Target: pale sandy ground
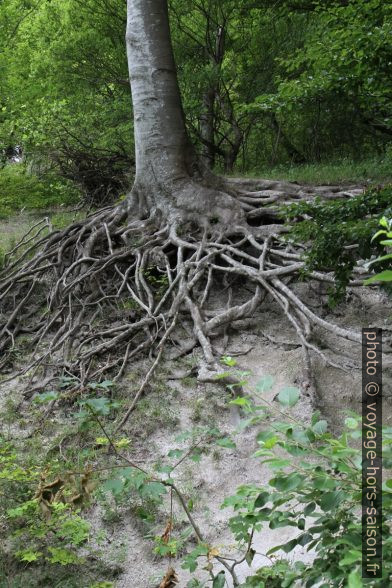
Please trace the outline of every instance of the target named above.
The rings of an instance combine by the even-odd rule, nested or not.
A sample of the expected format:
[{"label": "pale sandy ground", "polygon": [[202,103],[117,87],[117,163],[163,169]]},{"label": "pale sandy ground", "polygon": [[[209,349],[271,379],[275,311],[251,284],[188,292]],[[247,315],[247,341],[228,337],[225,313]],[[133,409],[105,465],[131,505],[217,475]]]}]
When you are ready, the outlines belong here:
[{"label": "pale sandy ground", "polygon": [[[195,426],[194,418],[198,403],[202,406],[202,420],[235,435],[237,449],[220,449],[218,459],[212,455],[204,456],[200,464],[185,463],[176,474],[179,485],[186,495],[195,497],[193,515],[209,543],[219,548],[223,554],[234,555],[233,538],[227,526],[231,511],[219,508],[224,498],[234,493],[240,484],[267,484],[271,474],[269,469],[251,456],[257,447],[255,440],[258,428],[248,429],[239,434],[235,433],[239,418],[228,408],[229,394],[221,384],[184,384],[179,380],[168,385],[162,393],[161,406],[170,404],[178,420],[176,427],[155,430],[145,439],[136,439],[130,456],[152,463],[178,445],[174,438],[181,432]],[[302,348],[286,345],[289,341],[296,343],[295,335],[282,315],[273,308],[268,306],[261,309],[248,328],[242,328],[232,335],[227,352],[252,350],[246,354],[238,357],[238,368],[251,371],[247,392],[252,393],[256,382],[265,375],[274,376],[275,384],[265,397],[271,401],[283,386],[298,384],[302,378]],[[102,507],[97,507],[90,515],[95,529],[105,529],[107,537],[102,546],[104,561],[118,561],[123,570],[115,584],[116,588],[156,588],[168,564],[152,555],[152,541],[145,537],[145,531],[130,510],[125,510],[120,522],[102,523]],[[324,365],[320,359],[314,363],[318,386],[318,406],[334,431],[342,424],[345,409],[349,408],[361,412],[361,370],[349,368],[349,374]],[[391,326],[391,299],[370,289],[363,288],[349,303],[339,308],[335,321],[356,330],[364,326]],[[273,531],[266,528],[254,537],[257,554],[250,569],[246,563],[236,569],[242,580],[259,567],[270,563],[262,554],[272,547],[296,536],[298,531],[284,528]],[[331,336],[320,333],[320,339],[328,342],[336,351],[335,358],[347,356],[346,363],[360,365],[361,351],[359,346],[343,341],[333,342]],[[386,396],[384,418],[385,424],[391,424],[390,371],[387,360],[385,366],[384,388]],[[26,230],[26,219],[21,218],[2,224],[1,238]],[[9,396],[21,393],[22,384],[17,381],[11,384],[0,384],[0,406]],[[310,417],[312,411],[308,397],[303,396],[294,410],[297,417],[306,422]],[[304,548],[297,548],[287,556],[292,560],[311,561],[312,557]],[[179,588],[185,588],[190,575],[180,568],[180,562],[172,562],[180,577]],[[317,294],[306,291],[309,287],[304,284],[299,287],[312,303],[317,303]],[[135,386],[126,380],[122,385],[122,394],[132,394]],[[200,579],[208,579],[206,572],[198,570],[194,575]],[[265,338],[263,333],[270,335],[283,344],[272,343]],[[183,369],[183,365],[174,365],[168,362],[167,369]],[[175,507],[176,515],[180,521],[185,521],[184,515]],[[162,508],[162,523],[163,527],[168,508]],[[129,426],[132,435],[132,419]],[[157,526],[156,533],[163,532]]]}]

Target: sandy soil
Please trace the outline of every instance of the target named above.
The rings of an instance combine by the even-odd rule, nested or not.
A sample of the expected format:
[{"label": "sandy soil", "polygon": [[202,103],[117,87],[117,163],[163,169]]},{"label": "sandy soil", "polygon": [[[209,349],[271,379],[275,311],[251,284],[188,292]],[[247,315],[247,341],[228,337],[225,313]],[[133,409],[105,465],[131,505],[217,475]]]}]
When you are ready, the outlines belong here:
[{"label": "sandy soil", "polygon": [[[194,501],[193,516],[210,544],[219,548],[222,554],[235,555],[234,542],[227,525],[232,512],[220,508],[224,498],[234,493],[240,484],[267,484],[272,472],[251,456],[257,447],[255,439],[259,426],[238,432],[241,415],[229,408],[230,392],[219,384],[198,384],[194,378],[164,382],[151,401],[153,410],[141,417],[133,414],[127,426],[128,436],[134,441],[129,456],[145,463],[152,463],[165,456],[170,449],[178,447],[177,435],[199,424],[208,424],[233,435],[237,445],[237,449],[223,449],[203,457],[199,464],[184,463],[177,471],[176,478],[185,495]],[[238,354],[238,369],[251,371],[246,391],[252,396],[258,380],[267,375],[274,377],[274,385],[265,395],[266,400],[273,402],[276,395],[283,386],[300,384],[302,380],[302,353],[294,333],[280,313],[272,306],[262,308],[247,326],[243,323],[232,330],[226,354]],[[153,542],[146,535],[147,531],[129,508],[123,510],[120,521],[103,521],[104,510],[101,504],[91,511],[89,516],[96,530],[104,529],[107,537],[101,546],[103,551],[102,560],[117,564],[123,569],[115,584],[116,588],[154,588],[158,586],[168,564],[152,554]],[[340,429],[347,408],[360,413],[361,381],[360,365],[361,351],[360,346],[347,342],[334,340],[323,332],[318,337],[334,351],[326,350],[328,357],[343,360],[348,368],[346,372],[325,365],[321,359],[314,360],[314,368],[317,380],[317,405],[333,431]],[[391,326],[392,303],[385,294],[363,288],[355,293],[349,302],[340,306],[331,318],[336,322],[356,330],[369,325],[384,327]],[[237,570],[241,580],[259,567],[271,563],[264,555],[272,546],[294,537],[299,532],[283,529],[273,531],[266,528],[255,536],[256,555],[251,568],[244,562]],[[15,380],[11,383],[0,383],[0,411],[5,407],[8,398],[20,399],[23,411],[28,412],[29,404],[22,399],[24,381]],[[384,419],[386,424],[392,424],[391,397],[391,363],[389,354],[384,365],[385,410]],[[147,367],[146,361],[131,366],[121,386],[121,396],[132,396],[138,381],[132,374]],[[21,219],[19,225],[16,219],[2,224],[2,238],[18,232],[23,233],[31,220]],[[303,394],[295,410],[296,416],[305,422],[309,419],[313,410],[309,397]],[[310,291],[308,284],[297,286],[313,305],[321,304],[316,291]],[[288,557],[311,562],[312,556],[303,548],[296,548]],[[162,533],[167,519],[168,501],[162,505],[161,520],[155,528],[156,535]],[[180,577],[179,588],[185,588],[190,575],[180,568],[180,562],[172,562]],[[168,361],[163,367],[169,372],[185,370],[186,362],[175,363]],[[184,515],[175,503],[176,524],[180,527],[185,523]],[[30,432],[28,422],[24,430],[15,429],[12,433],[22,437]],[[194,574],[199,579],[208,579],[207,573],[201,569]],[[322,311],[326,317],[330,311],[325,307]],[[154,417],[159,423],[154,427]]]}]

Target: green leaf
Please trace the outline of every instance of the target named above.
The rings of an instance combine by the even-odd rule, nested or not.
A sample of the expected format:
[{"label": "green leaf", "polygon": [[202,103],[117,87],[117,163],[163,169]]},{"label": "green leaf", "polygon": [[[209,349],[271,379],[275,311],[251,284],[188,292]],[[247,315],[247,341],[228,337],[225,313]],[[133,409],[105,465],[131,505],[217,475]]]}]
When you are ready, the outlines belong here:
[{"label": "green leaf", "polygon": [[37,560],[42,557],[43,553],[38,551],[34,551],[31,549],[28,549],[24,550],[18,551],[14,554],[22,561],[24,561],[30,563]]},{"label": "green leaf", "polygon": [[277,545],[272,548],[268,550],[266,555],[268,555],[268,556],[282,549],[283,549],[284,545],[282,543],[281,545]]},{"label": "green leaf", "polygon": [[38,394],[35,395],[33,401],[34,403],[42,405],[42,404],[46,404],[57,399],[59,396],[58,392],[54,391],[48,391],[50,392],[45,392]]},{"label": "green leaf", "polygon": [[392,253],[388,253],[388,254],[381,256],[370,262],[366,265],[369,267],[374,264],[383,261],[387,260],[392,259]]},{"label": "green leaf", "polygon": [[364,281],[364,285],[368,285],[379,281],[385,282],[389,282],[392,281],[392,270],[386,270],[372,277],[367,279]]},{"label": "green leaf", "polygon": [[251,566],[254,558],[256,554],[256,552],[254,549],[250,548],[246,554],[245,559],[249,567]]},{"label": "green leaf", "polygon": [[217,445],[219,445],[221,447],[229,449],[234,449],[236,448],[236,444],[229,438],[223,438],[216,441]]},{"label": "green leaf", "polygon": [[324,434],[327,430],[328,426],[328,424],[326,420],[320,420],[314,425],[313,425],[312,429],[315,434],[320,435]]},{"label": "green leaf", "polygon": [[361,578],[358,572],[357,571],[353,571],[349,574],[348,579],[348,581],[347,588],[363,588],[363,583]]},{"label": "green leaf", "polygon": [[271,389],[273,385],[275,380],[272,376],[266,375],[257,382],[255,388],[258,393],[262,393],[267,391]]},{"label": "green leaf", "polygon": [[160,465],[156,467],[156,469],[159,473],[163,473],[169,475],[169,477],[173,470],[173,466],[165,465]]},{"label": "green leaf", "polygon": [[123,480],[119,479],[108,479],[103,485],[103,490],[109,492],[110,492],[114,495],[120,495],[124,490],[124,484]]},{"label": "green leaf", "polygon": [[104,397],[97,398],[91,398],[80,403],[83,406],[85,406],[95,414],[102,416],[106,416],[110,414],[111,403],[109,399]]},{"label": "green leaf", "polygon": [[314,481],[314,486],[316,489],[325,491],[326,490],[333,490],[336,486],[336,481],[326,475],[319,475]]},{"label": "green leaf", "polygon": [[212,588],[224,588],[226,582],[225,575],[225,574],[222,570],[214,579],[213,581]]},{"label": "green leaf", "polygon": [[296,538],[291,540],[282,546],[283,551],[286,553],[288,553],[294,549],[298,544],[298,538]]},{"label": "green leaf", "polygon": [[311,421],[312,426],[318,422],[319,418],[321,415],[320,411],[315,411],[312,416]]},{"label": "green leaf", "polygon": [[384,230],[380,230],[376,232],[373,236],[371,240],[372,242],[378,237],[381,235],[385,235],[386,233],[386,231]]},{"label": "green leaf", "polygon": [[293,463],[291,461],[287,459],[271,458],[273,459],[267,459],[263,461],[263,463],[267,463],[269,467],[274,469],[277,468],[281,468],[289,466]]},{"label": "green leaf", "polygon": [[305,528],[305,520],[304,518],[300,518],[298,521],[297,525],[300,530],[304,530]]},{"label": "green leaf", "polygon": [[324,493],[320,501],[320,506],[323,511],[327,511],[335,509],[346,497],[346,493],[341,490],[336,491]]},{"label": "green leaf", "polygon": [[269,483],[273,486],[277,488],[280,492],[288,492],[302,485],[305,479],[304,476],[294,472],[294,473],[285,476],[281,475],[271,479]]},{"label": "green leaf", "polygon": [[280,437],[275,436],[271,437],[264,442],[264,447],[267,449],[272,449],[276,444],[279,440],[279,438]]},{"label": "green leaf", "polygon": [[316,508],[316,503],[314,502],[308,503],[304,510],[304,515],[307,516],[314,512]]},{"label": "green leaf", "polygon": [[300,392],[298,388],[292,387],[286,387],[279,393],[278,398],[279,401],[282,405],[291,407],[295,405],[298,401],[300,396]]},{"label": "green leaf", "polygon": [[250,404],[249,399],[247,398],[241,397],[237,397],[229,402],[229,404],[233,405],[242,406],[249,406]]},{"label": "green leaf", "polygon": [[51,554],[51,558],[48,558],[51,563],[58,563],[61,565],[68,565],[77,563],[81,560],[77,555],[68,549],[63,548],[49,547],[48,550]]},{"label": "green leaf", "polygon": [[184,450],[176,449],[172,449],[167,454],[169,458],[174,458],[178,459],[182,457],[184,453]]},{"label": "green leaf", "polygon": [[351,550],[347,553],[346,553],[343,559],[339,561],[339,566],[351,565],[354,563],[363,561],[362,560],[362,554],[360,551],[356,550]]},{"label": "green leaf", "polygon": [[146,483],[141,489],[141,494],[144,496],[156,501],[159,501],[162,495],[166,494],[167,491],[165,486],[162,483],[153,481],[154,482]]},{"label": "green leaf", "polygon": [[358,428],[358,421],[355,419],[351,417],[349,417],[345,419],[345,423],[346,427],[350,429],[354,429]]},{"label": "green leaf", "polygon": [[200,463],[202,457],[200,452],[198,451],[194,451],[190,456],[190,460],[194,462],[195,463]]},{"label": "green leaf", "polygon": [[221,358],[221,362],[225,365],[229,366],[230,367],[234,367],[237,363],[237,361],[233,358],[230,356],[224,356]]},{"label": "green leaf", "polygon": [[268,492],[261,492],[257,497],[254,504],[254,508],[262,508],[268,501],[270,496]]}]

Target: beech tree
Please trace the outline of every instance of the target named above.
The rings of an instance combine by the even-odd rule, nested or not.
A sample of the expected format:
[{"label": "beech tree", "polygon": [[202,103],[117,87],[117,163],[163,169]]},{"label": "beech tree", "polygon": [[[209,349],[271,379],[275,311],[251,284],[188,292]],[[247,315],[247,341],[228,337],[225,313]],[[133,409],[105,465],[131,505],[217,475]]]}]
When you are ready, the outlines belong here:
[{"label": "beech tree", "polygon": [[[132,190],[121,204],[108,206],[60,231],[52,231],[43,220],[7,255],[1,272],[0,297],[2,308],[0,335],[3,366],[11,360],[20,334],[29,334],[34,355],[20,373],[32,370],[40,375],[40,386],[65,371],[75,377],[75,389],[108,376],[115,381],[120,379],[131,359],[148,352],[152,365],[118,426],[122,426],[128,418],[170,342],[176,344],[170,358],[184,356],[199,346],[199,379],[209,381],[219,369],[219,357],[227,348],[230,324],[253,315],[263,302],[277,304],[295,330],[303,348],[305,371],[302,389],[312,395],[314,388],[309,353],[323,354],[312,338],[313,328],[323,329],[352,341],[360,342],[359,335],[326,321],[299,297],[294,285],[305,266],[300,250],[283,239],[287,229],[279,215],[279,204],[312,198],[315,193],[331,198],[355,194],[332,187],[314,189],[283,182],[218,177],[205,167],[190,142],[185,123],[172,49],[166,0],[128,0],[126,41],[133,103],[136,159],[136,176]],[[329,285],[333,278],[321,272],[310,272],[308,278]]]},{"label": "beech tree", "polygon": [[128,2],[126,42],[134,113],[136,164],[136,179],[129,201],[129,211],[137,210],[139,215],[143,217],[158,213],[172,221],[194,220],[198,223],[207,221],[210,216],[228,223],[243,221],[243,212],[238,202],[220,189],[224,186],[215,179],[198,157],[186,130],[170,35],[167,2],[160,0],[133,0]]}]

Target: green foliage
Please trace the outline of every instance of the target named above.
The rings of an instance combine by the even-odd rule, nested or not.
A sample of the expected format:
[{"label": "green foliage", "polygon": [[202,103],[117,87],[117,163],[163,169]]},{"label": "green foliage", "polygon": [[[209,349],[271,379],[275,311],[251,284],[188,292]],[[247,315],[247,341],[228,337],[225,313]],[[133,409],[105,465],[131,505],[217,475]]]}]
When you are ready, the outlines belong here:
[{"label": "green foliage", "polygon": [[19,164],[12,164],[0,169],[0,214],[3,219],[22,210],[46,209],[52,207],[74,204],[78,199],[78,193],[69,183],[53,175],[47,174],[43,180],[34,175],[28,173],[23,165]]},{"label": "green foliage", "polygon": [[[389,4],[380,0],[340,2],[289,2],[212,0],[207,3],[195,3],[188,0],[170,0],[171,28],[186,116],[190,132],[199,150],[209,154],[210,163],[229,171],[236,167],[244,171],[289,164],[335,159],[366,157],[370,163],[353,171],[348,163],[339,175],[331,172],[330,177],[376,179],[391,177],[386,162],[380,164],[380,176],[372,172],[372,159],[384,161],[383,154],[390,150],[391,122],[391,91],[388,64],[391,60],[391,11]],[[0,158],[5,161],[8,148],[19,145],[28,161],[45,175],[54,167],[62,176],[75,182],[90,201],[101,202],[106,198],[115,199],[127,189],[133,164],[133,134],[125,44],[126,5],[122,0],[53,0],[49,2],[27,2],[23,0],[3,0],[0,12],[0,33],[4,41],[0,61]],[[300,172],[304,178],[317,177],[317,171],[304,167]],[[208,137],[202,129],[207,119],[212,130]]]},{"label": "green foliage", "polygon": [[307,273],[316,270],[333,271],[336,282],[334,288],[330,288],[330,300],[332,304],[340,301],[343,297],[354,267],[359,259],[369,259],[372,255],[381,252],[380,245],[372,240],[372,236],[378,224],[378,220],[391,205],[392,197],[392,186],[387,186],[383,188],[372,188],[360,195],[342,200],[327,201],[317,198],[311,202],[304,202],[287,206],[281,215],[288,219],[306,218],[293,226],[290,237],[295,241],[303,243],[310,243],[310,249],[305,255]]},{"label": "green foliage", "polygon": [[298,7],[293,3],[285,2],[283,12],[289,18],[293,12],[303,12],[303,42],[300,47],[280,60],[281,70],[276,81],[277,88],[276,92],[262,92],[254,104],[255,110],[277,113],[285,132],[294,133],[295,145],[299,143],[301,152],[317,159],[327,151],[343,154],[350,152],[355,157],[360,144],[365,149],[371,148],[371,135],[378,137],[380,142],[388,140],[391,128],[391,79],[385,73],[392,56],[390,37],[392,22],[391,5],[380,0],[353,0],[349,2],[327,2],[301,3]]},{"label": "green foliage", "polygon": [[[346,419],[345,427],[341,435],[335,436],[328,431],[326,421],[320,420],[320,414],[315,412],[309,425],[305,425],[293,417],[276,420],[276,410],[271,407],[269,414],[275,418],[266,420],[265,429],[256,437],[260,448],[254,455],[273,469],[274,473],[267,486],[249,485],[240,486],[234,496],[227,497],[222,506],[232,508],[235,514],[230,521],[230,527],[237,541],[246,545],[255,531],[261,531],[267,525],[272,529],[288,527],[298,530],[298,534],[292,539],[269,550],[267,557],[279,551],[289,553],[298,545],[316,553],[311,565],[300,562],[292,564],[285,560],[279,560],[271,567],[262,568],[245,582],[244,586],[276,586],[289,587],[298,582],[305,586],[323,585],[344,586],[349,572],[351,577],[348,585],[356,586],[355,582],[360,576],[362,530],[360,504],[362,491],[361,452],[357,441],[360,436],[360,418],[354,415]],[[391,560],[392,542],[388,529],[392,519],[391,482],[387,482],[383,488],[383,524],[384,566],[382,579],[370,581],[369,585],[382,587],[388,583],[392,572]],[[388,427],[383,428],[383,454],[387,468],[392,456],[392,430]],[[283,406],[288,406],[284,396],[279,399]],[[288,468],[295,460],[294,470]]]},{"label": "green foliage", "polygon": [[[392,245],[392,219],[390,218],[382,217],[378,224],[382,227],[373,237],[372,241],[382,236],[382,240],[378,242],[385,247],[390,252]],[[366,285],[379,281],[380,282],[392,282],[392,270],[387,269],[364,281]],[[387,253],[379,257],[369,263],[368,267],[376,263],[385,262],[392,260],[392,253]]]},{"label": "green foliage", "polygon": [[283,163],[276,165],[261,166],[258,163],[252,173],[246,174],[252,177],[260,177],[268,179],[283,180],[307,184],[324,185],[340,185],[348,182],[364,184],[382,182],[386,182],[390,183],[392,178],[392,160],[389,152],[381,157],[374,157],[356,161],[348,157],[337,160],[331,160],[314,163],[299,164]]},{"label": "green foliage", "polygon": [[[243,418],[238,430],[257,424],[256,440],[258,448],[253,457],[271,469],[271,478],[264,483],[243,484],[233,495],[225,498],[221,508],[230,508],[232,512],[229,524],[242,560],[251,565],[256,552],[253,543],[256,533],[262,533],[267,526],[271,529],[289,528],[294,532],[291,539],[275,546],[265,555],[273,560],[273,564],[256,570],[241,584],[245,587],[263,588],[324,585],[357,586],[360,581],[362,458],[358,441],[361,436],[361,419],[350,412],[339,435],[333,435],[318,411],[307,424],[297,419],[292,408],[299,402],[300,390],[291,386],[282,387],[275,399],[279,402],[266,402],[263,397],[276,382],[267,374],[257,382],[252,395],[233,398],[230,402],[241,408]],[[107,511],[113,503],[120,517],[126,508],[138,516],[157,557],[181,559],[181,566],[193,575],[200,565],[211,572],[212,586],[225,586],[227,571],[215,571],[214,563],[222,558],[223,549],[209,544],[201,536],[194,519],[194,496],[184,488],[184,464],[193,471],[193,463],[201,463],[205,455],[216,448],[235,451],[235,436],[210,427],[198,427],[180,434],[165,456],[155,456],[152,464],[132,463],[129,439],[111,438],[110,419],[114,403],[105,396],[92,396],[111,390],[113,381],[89,383],[80,404],[84,422],[91,424],[82,435],[86,444],[81,457],[92,464],[102,482],[95,496]],[[8,562],[12,558],[14,568],[23,565],[34,571],[42,568],[86,570],[89,552],[90,524],[81,514],[80,507],[90,502],[95,485],[92,467],[80,463],[78,472],[65,470],[64,455],[61,460],[41,456],[2,439],[0,447],[0,507],[3,514],[1,533],[6,540],[2,555]],[[388,531],[392,522],[391,480],[387,478],[383,486],[384,565],[383,579],[370,581],[369,585],[378,588],[388,585],[392,567],[392,539]],[[387,470],[392,462],[392,429],[383,427],[383,450],[384,465]],[[284,554],[291,554],[297,546],[314,552],[313,564],[286,559]],[[222,363],[241,380],[246,381],[248,374],[238,369],[236,359],[224,355]],[[38,405],[57,401],[60,393],[42,392],[36,396]],[[68,375],[60,381],[59,389],[65,394],[75,385],[75,379]],[[194,577],[187,585],[195,588],[204,584]],[[107,586],[111,583],[95,582],[92,586]],[[105,450],[110,444],[114,452],[111,456]],[[162,533],[162,520],[168,521]],[[171,505],[176,502],[175,516]]]},{"label": "green foliage", "polygon": [[294,571],[288,561],[283,559],[284,560],[279,560],[271,566],[262,568],[254,575],[248,578],[242,586],[245,588],[286,588],[297,578],[296,569],[300,569],[304,566],[299,562],[294,565]]},{"label": "green foliage", "polygon": [[[33,564],[39,561],[65,566],[84,562],[78,550],[86,543],[90,535],[90,524],[82,518],[72,502],[64,502],[56,497],[55,493],[63,486],[59,478],[52,483],[47,483],[48,469],[45,474],[40,472],[39,461],[33,461],[27,466],[20,460],[24,457],[12,444],[0,439],[0,500],[3,514],[1,534],[7,536],[9,543],[7,549],[14,558],[27,564]],[[72,483],[68,495],[72,495]],[[66,501],[66,492],[63,497]]]},{"label": "green foliage", "polygon": [[51,2],[26,2],[19,0],[7,0],[0,9],[0,27],[6,40],[0,61],[2,76],[0,91],[0,152],[10,145],[21,145],[24,154],[34,167],[43,168],[45,175],[48,168],[55,167],[63,176],[76,182],[91,198],[103,183],[106,195],[116,196],[123,191],[124,174],[131,170],[132,130],[124,34],[126,12],[124,2],[117,0],[98,7],[96,0],[88,0],[82,3],[77,0],[55,0]]}]

